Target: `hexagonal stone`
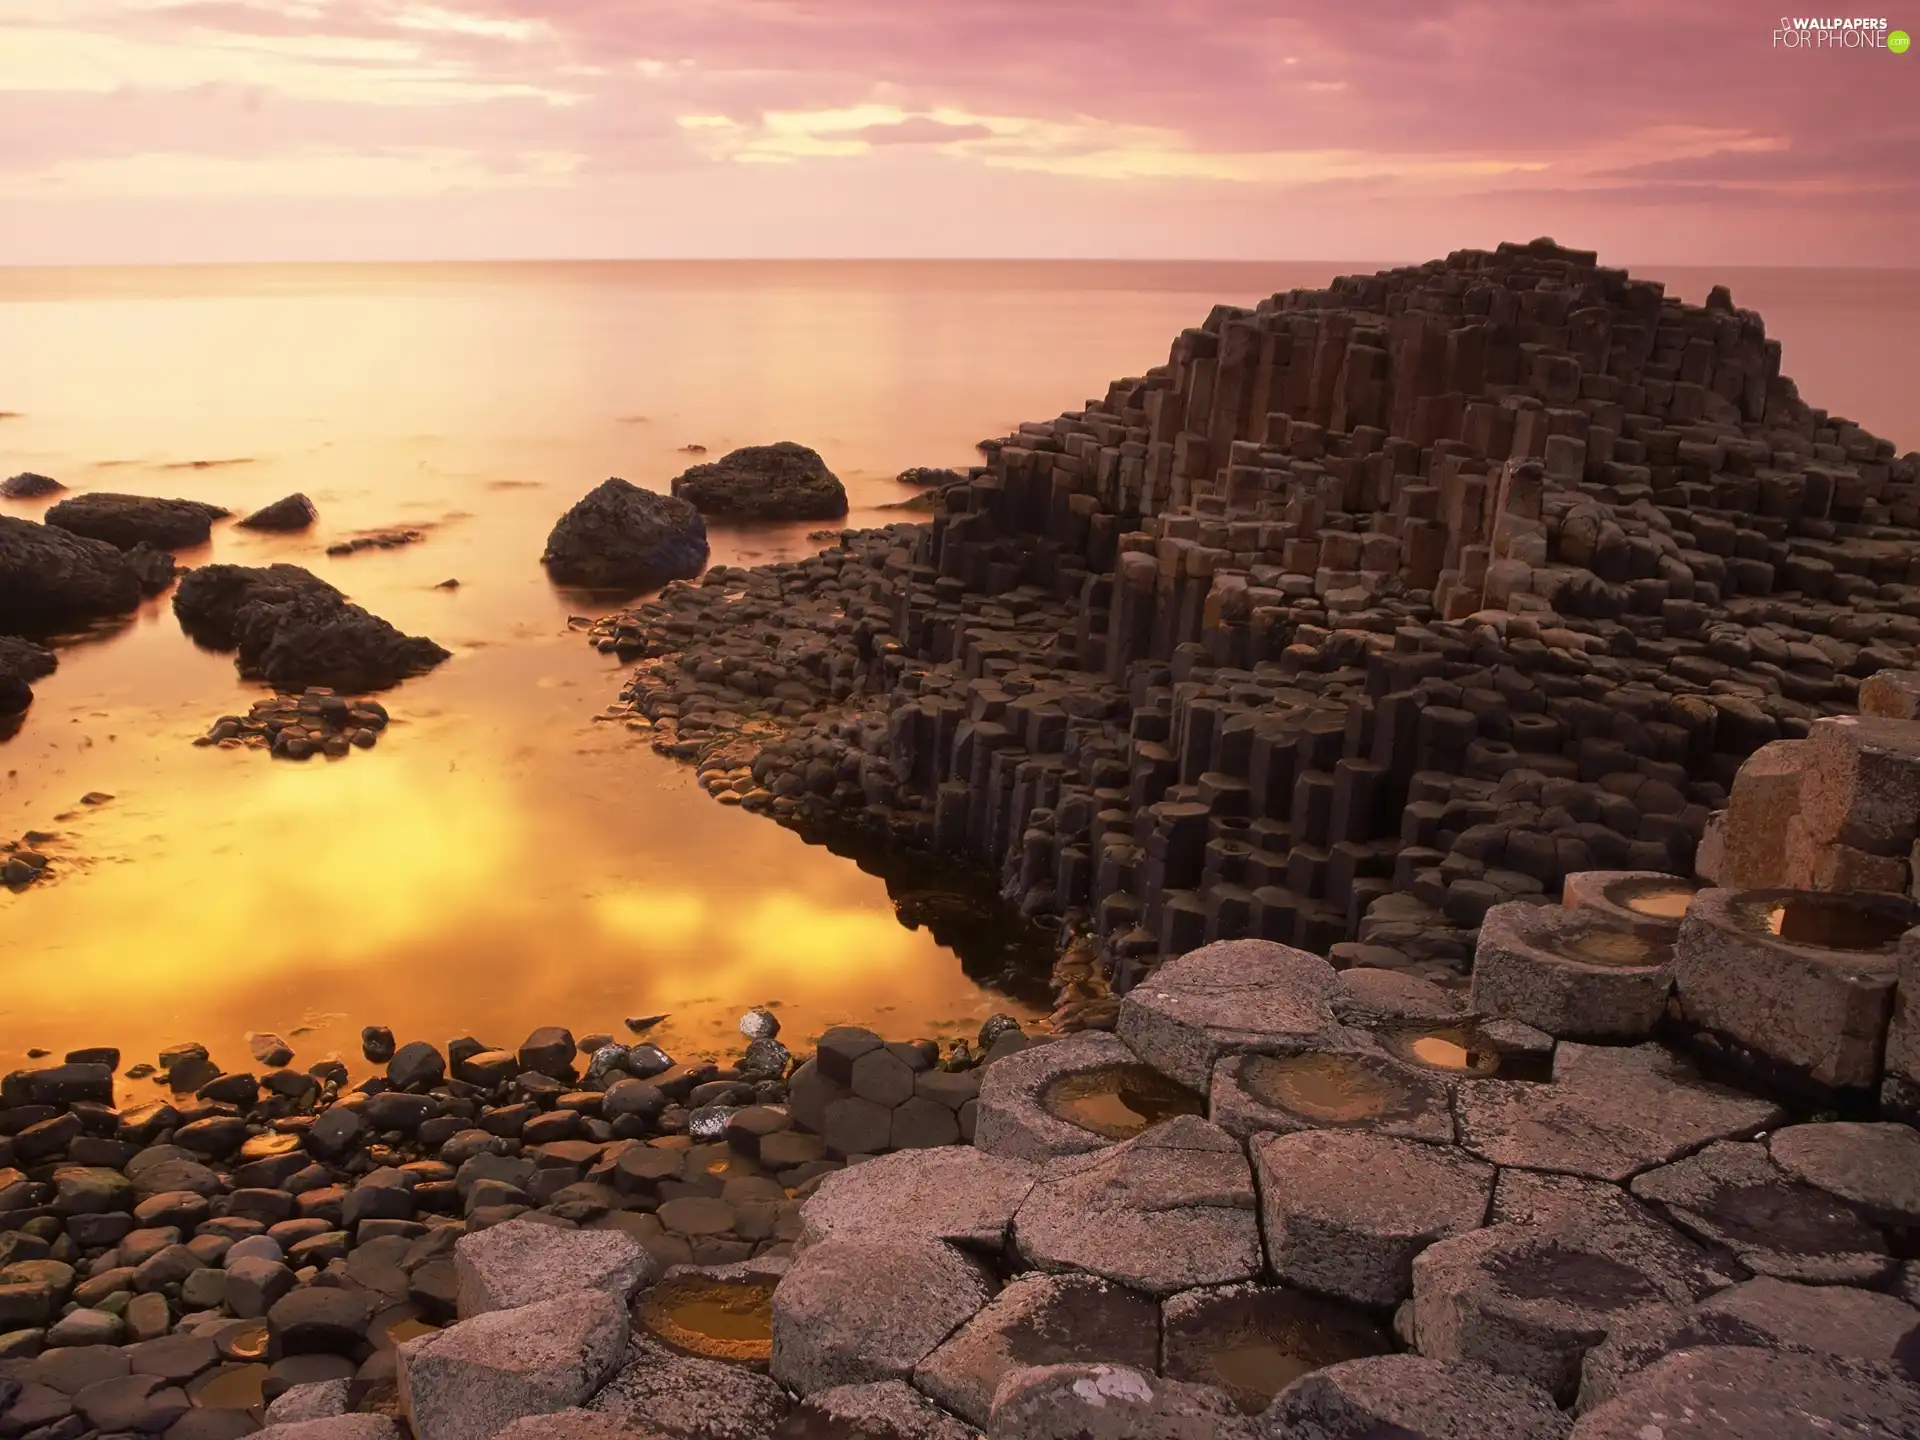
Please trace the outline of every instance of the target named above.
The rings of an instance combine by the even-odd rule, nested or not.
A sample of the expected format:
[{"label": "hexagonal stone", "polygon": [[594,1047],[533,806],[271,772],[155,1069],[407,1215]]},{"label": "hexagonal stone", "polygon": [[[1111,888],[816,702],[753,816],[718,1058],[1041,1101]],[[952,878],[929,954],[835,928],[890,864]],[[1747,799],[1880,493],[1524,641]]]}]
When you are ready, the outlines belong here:
[{"label": "hexagonal stone", "polygon": [[1165,963],[1122,998],[1116,1032],[1143,1062],[1190,1089],[1205,1092],[1216,1060],[1224,1054],[1301,1043],[1325,1034],[1336,1024],[1331,1005],[1338,990],[1336,972],[1323,958],[1259,939],[1215,942]]},{"label": "hexagonal stone", "polygon": [[1829,1194],[1790,1176],[1772,1162],[1765,1144],[1718,1141],[1697,1154],[1637,1176],[1630,1187],[1635,1196],[1662,1206],[1675,1223],[1704,1242],[1725,1246],[1755,1273],[1818,1284],[1875,1282],[1889,1274],[1895,1265],[1882,1232]]},{"label": "hexagonal stone", "polygon": [[1571,1440],[1649,1440],[1656,1433],[1664,1440],[1803,1440],[1813,1436],[1866,1440],[1920,1434],[1920,1388],[1889,1368],[1816,1355],[1754,1349],[1710,1346],[1677,1352],[1649,1368],[1622,1394],[1584,1415],[1573,1428]]},{"label": "hexagonal stone", "polygon": [[1200,1113],[1204,1102],[1143,1064],[1126,1044],[1109,1033],[1088,1031],[1029,1048],[987,1066],[979,1081],[973,1144],[984,1152],[1036,1161],[1098,1149],[1138,1133],[1154,1120],[1168,1118],[1161,1093],[1188,1097],[1187,1113]]},{"label": "hexagonal stone", "polygon": [[989,1434],[990,1440],[1259,1440],[1258,1423],[1239,1413],[1226,1393],[1212,1387],[1162,1378],[1142,1369],[1100,1364],[1066,1364],[1022,1369],[1009,1376],[996,1396]]},{"label": "hexagonal stone", "polygon": [[1481,922],[1472,975],[1471,1006],[1479,1014],[1522,1022],[1558,1037],[1633,1039],[1646,1037],[1663,1016],[1673,982],[1672,937],[1649,937],[1594,911],[1512,902],[1492,907]]},{"label": "hexagonal stone", "polygon": [[915,1071],[899,1056],[884,1047],[861,1055],[852,1063],[850,1084],[855,1095],[889,1108],[899,1105],[913,1094]]},{"label": "hexagonal stone", "polygon": [[1322,1367],[1392,1351],[1394,1339],[1373,1315],[1348,1305],[1283,1286],[1243,1284],[1197,1289],[1169,1297],[1162,1305],[1162,1370],[1169,1378],[1209,1385],[1224,1390],[1243,1413],[1258,1414],[1295,1380]]},{"label": "hexagonal stone", "polygon": [[739,1365],[678,1354],[647,1335],[634,1334],[624,1365],[586,1407],[591,1412],[622,1417],[635,1427],[671,1435],[699,1435],[712,1440],[761,1440],[786,1417],[792,1403],[782,1388],[771,1379]]},{"label": "hexagonal stone", "polygon": [[774,1433],[771,1440],[976,1440],[977,1431],[939,1408],[901,1381],[889,1381],[863,1385],[839,1387],[815,1393],[802,1401]]},{"label": "hexagonal stone", "polygon": [[1394,1306],[1411,1295],[1413,1259],[1431,1243],[1478,1228],[1486,1219],[1494,1187],[1495,1169],[1450,1148],[1361,1132],[1305,1131],[1262,1138],[1253,1148],[1270,1273],[1283,1282],[1364,1305]]},{"label": "hexagonal stone", "polygon": [[549,1413],[582,1404],[616,1372],[627,1350],[629,1322],[624,1302],[602,1291],[584,1291],[507,1310],[488,1311],[441,1331],[413,1337],[398,1348],[399,1393],[417,1440],[462,1440],[495,1433],[519,1417]]},{"label": "hexagonal stone", "polygon": [[1688,1063],[1658,1044],[1604,1048],[1565,1042],[1556,1047],[1551,1085],[1492,1079],[1462,1085],[1456,1098],[1462,1146],[1498,1165],[1552,1171],[1622,1183],[1640,1171],[1671,1161],[1714,1140],[1746,1137],[1777,1122],[1782,1112],[1772,1103],[1702,1080]]},{"label": "hexagonal stone", "polygon": [[848,1096],[833,1101],[826,1106],[821,1131],[828,1151],[837,1156],[881,1153],[887,1149],[891,1138],[892,1112],[888,1107],[858,1096]]},{"label": "hexagonal stone", "polygon": [[775,1378],[802,1395],[843,1385],[907,1378],[931,1351],[986,1303],[993,1291],[992,1280],[979,1265],[945,1242],[897,1233],[884,1239],[825,1239],[803,1250],[774,1292],[772,1308],[773,1343],[771,1369]]},{"label": "hexagonal stone", "polygon": [[957,1144],[960,1140],[960,1128],[955,1111],[937,1101],[915,1095],[893,1109],[891,1121],[890,1144],[894,1150],[928,1149]]},{"label": "hexagonal stone", "polygon": [[1421,1353],[1446,1362],[1472,1362],[1541,1385],[1565,1405],[1579,1392],[1582,1360],[1614,1324],[1638,1311],[1661,1307],[1680,1310],[1741,1277],[1716,1268],[1710,1255],[1616,1191],[1610,1200],[1542,1210],[1542,1223],[1504,1222],[1429,1246],[1414,1262],[1413,1325]]},{"label": "hexagonal stone", "polygon": [[1381,1022],[1415,1022],[1438,1023],[1459,1018],[1466,1008],[1465,996],[1401,971],[1356,966],[1337,972],[1338,990],[1333,999],[1334,1015],[1344,1023],[1366,1025]]},{"label": "hexagonal stone", "polygon": [[1568,874],[1563,882],[1561,904],[1570,909],[1591,911],[1614,921],[1617,925],[1656,939],[1673,940],[1700,885],[1681,877],[1656,871],[1593,871]]},{"label": "hexagonal stone", "polygon": [[1412,1353],[1355,1359],[1318,1370],[1291,1384],[1262,1417],[1268,1440],[1495,1440],[1564,1440],[1573,1425],[1543,1389],[1518,1379],[1492,1374],[1475,1366],[1444,1364]]},{"label": "hexagonal stone", "polygon": [[454,1244],[454,1262],[458,1279],[458,1315],[463,1319],[490,1311],[508,1309],[559,1294],[585,1290],[605,1291],[623,1302],[659,1275],[656,1263],[631,1237],[617,1230],[573,1230],[520,1218],[463,1236]]},{"label": "hexagonal stone", "polygon": [[822,1076],[838,1085],[851,1088],[853,1067],[857,1060],[868,1053],[882,1049],[885,1043],[879,1035],[860,1027],[836,1026],[824,1032],[817,1043],[815,1062]]},{"label": "hexagonal stone", "polygon": [[1015,1212],[1032,1188],[1041,1168],[1029,1162],[984,1154],[970,1146],[904,1152],[871,1160],[827,1175],[801,1209],[803,1246],[838,1237],[922,1236],[991,1251],[1002,1249]]},{"label": "hexagonal stone", "polygon": [[1006,1376],[1024,1367],[1075,1361],[1102,1361],[1152,1371],[1158,1364],[1158,1307],[1146,1295],[1085,1275],[1029,1275],[1016,1279],[916,1368],[913,1384],[953,1413],[983,1428],[988,1422],[997,1388]]},{"label": "hexagonal stone", "polygon": [[1772,1159],[1790,1174],[1861,1208],[1887,1224],[1920,1225],[1920,1132],[1897,1123],[1827,1122],[1784,1127],[1770,1136],[1768,1143]]},{"label": "hexagonal stone", "polygon": [[1050,1160],[1013,1219],[1013,1245],[1031,1264],[1045,1270],[1083,1270],[1157,1294],[1256,1277],[1262,1261],[1251,1170],[1235,1139],[1198,1117],[1182,1116],[1105,1150]]},{"label": "hexagonal stone", "polygon": [[1381,1051],[1330,1046],[1228,1056],[1216,1066],[1210,1094],[1210,1119],[1236,1137],[1317,1129],[1354,1128],[1449,1146],[1454,1139],[1455,1125],[1448,1085],[1435,1075],[1400,1063]]}]

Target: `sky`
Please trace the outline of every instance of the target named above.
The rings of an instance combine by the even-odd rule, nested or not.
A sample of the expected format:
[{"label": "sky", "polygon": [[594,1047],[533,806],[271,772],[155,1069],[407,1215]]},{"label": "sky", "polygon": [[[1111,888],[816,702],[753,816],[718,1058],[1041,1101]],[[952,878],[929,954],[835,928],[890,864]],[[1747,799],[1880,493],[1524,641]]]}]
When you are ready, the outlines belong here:
[{"label": "sky", "polygon": [[[537,258],[1042,257],[1397,260],[1546,234],[1617,263],[1920,265],[1920,49],[1781,47],[1779,6],[1718,0],[1330,0],[306,0],[0,0],[0,264]],[[1882,0],[1890,26],[1920,34],[1920,0]]]}]

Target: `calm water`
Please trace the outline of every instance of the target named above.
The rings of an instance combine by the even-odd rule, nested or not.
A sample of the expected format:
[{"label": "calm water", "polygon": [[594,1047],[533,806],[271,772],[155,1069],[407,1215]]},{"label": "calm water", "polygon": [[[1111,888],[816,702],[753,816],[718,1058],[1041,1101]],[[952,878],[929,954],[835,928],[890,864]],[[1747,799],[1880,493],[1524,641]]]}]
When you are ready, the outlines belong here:
[{"label": "calm water", "polygon": [[[667,1042],[710,1047],[745,1003],[780,1001],[794,1035],[855,1019],[898,1033],[960,1033],[1007,1001],[968,978],[954,952],[898,920],[885,882],[761,819],[721,807],[623,728],[593,718],[616,697],[622,674],[568,626],[590,603],[549,586],[536,560],[554,518],[610,473],[663,490],[697,442],[712,453],[786,437],[816,446],[851,489],[855,523],[880,521],[902,467],[970,464],[976,439],[1068,409],[1165,357],[1169,339],[1219,300],[1242,301],[1365,266],[1350,264],[626,264],[0,272],[1,475],[39,469],[72,486],[202,498],[240,511],[302,489],[322,512],[311,535],[271,538],[224,528],[183,562],[302,563],[400,627],[437,638],[456,658],[384,697],[398,722],[375,751],[302,766],[188,743],[261,692],[182,638],[164,596],[116,632],[67,645],[21,733],[0,750],[0,835],[51,829],[61,878],[0,899],[0,1066],[28,1048],[117,1042],[133,1057],[190,1037],[239,1062],[247,1029],[291,1031],[304,1061],[338,1048],[357,1058],[357,1027],[374,1020],[437,1041],[468,1031],[510,1044],[539,1022],[620,1033],[622,1016],[672,1011]],[[1720,278],[1767,317],[1808,397],[1916,446],[1920,358],[1895,340],[1920,328],[1920,277],[1913,273],[1662,273],[1691,299]],[[799,528],[714,532],[715,561],[783,559],[812,549]],[[367,527],[425,528],[423,544],[329,559],[325,545]]]}]

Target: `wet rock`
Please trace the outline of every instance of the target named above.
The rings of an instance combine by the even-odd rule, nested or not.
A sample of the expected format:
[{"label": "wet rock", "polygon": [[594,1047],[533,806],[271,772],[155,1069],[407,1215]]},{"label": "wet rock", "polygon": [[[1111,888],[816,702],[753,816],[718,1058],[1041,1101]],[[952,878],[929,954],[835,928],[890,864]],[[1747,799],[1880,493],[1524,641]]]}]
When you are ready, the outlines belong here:
[{"label": "wet rock", "polygon": [[1432,1243],[1478,1228],[1486,1219],[1494,1187],[1495,1169],[1452,1149],[1362,1132],[1306,1131],[1260,1139],[1253,1148],[1269,1268],[1280,1281],[1363,1305],[1394,1306],[1411,1295],[1414,1257]]},{"label": "wet rock", "polygon": [[964,1146],[902,1152],[881,1157],[826,1175],[801,1210],[803,1246],[840,1238],[920,1237],[943,1240],[986,1251],[1001,1250],[1017,1210],[1033,1188],[1041,1169],[1027,1161],[988,1155]]},{"label": "wet rock", "polygon": [[344,1380],[331,1380],[298,1385],[284,1392],[267,1407],[264,1418],[269,1425],[328,1418],[348,1413],[351,1407],[351,1382]]},{"label": "wet rock", "polygon": [[385,1064],[392,1060],[396,1052],[395,1038],[390,1028],[383,1026],[368,1026],[362,1030],[362,1051],[365,1059],[374,1064]]},{"label": "wet rock", "polygon": [[67,487],[51,477],[32,472],[21,472],[0,483],[0,498],[11,499],[33,499],[64,491]]},{"label": "wet rock", "polygon": [[1881,1232],[1831,1195],[1788,1174],[1771,1161],[1765,1144],[1716,1141],[1697,1154],[1641,1174],[1630,1185],[1633,1195],[1662,1206],[1676,1224],[1706,1243],[1724,1246],[1757,1274],[1818,1284],[1870,1284],[1888,1275],[1895,1264]]},{"label": "wet rock", "polygon": [[374,1301],[363,1292],[332,1286],[308,1286],[294,1290],[269,1307],[268,1319],[279,1345],[288,1354],[318,1353],[351,1354],[364,1339],[375,1308]]},{"label": "wet rock", "polygon": [[1664,1014],[1673,982],[1671,944],[1618,926],[1611,918],[1588,911],[1512,902],[1492,907],[1483,918],[1475,953],[1470,1005],[1478,1014],[1525,1023],[1554,1036],[1624,1040],[1645,1038]]},{"label": "wet rock", "polygon": [[252,512],[235,523],[241,528],[278,532],[288,532],[306,529],[317,520],[317,511],[309,498],[300,493],[294,493]]},{"label": "wet rock", "polygon": [[636,1427],[673,1435],[697,1435],[709,1440],[761,1440],[784,1419],[793,1404],[779,1384],[742,1366],[677,1354],[651,1338],[637,1333],[631,1338],[627,1360],[587,1406],[591,1412],[621,1416]]},{"label": "wet rock", "polygon": [[134,1374],[118,1379],[101,1381],[78,1392],[73,1399],[74,1409],[96,1430],[105,1432],[136,1431],[151,1434],[161,1432],[192,1408],[185,1392],[158,1376]]},{"label": "wet rock", "polygon": [[773,1434],[772,1440],[976,1440],[977,1431],[944,1411],[899,1380],[838,1387],[808,1395]]},{"label": "wet rock", "polygon": [[947,1409],[980,1427],[986,1427],[998,1386],[1010,1374],[1025,1367],[1094,1360],[1151,1372],[1158,1366],[1158,1307],[1146,1296],[1092,1276],[1070,1275],[1027,1275],[1013,1281],[914,1370],[913,1384]]},{"label": "wet rock", "polygon": [[1646,1370],[1628,1390],[1583,1416],[1572,1430],[1572,1440],[1648,1440],[1656,1431],[1663,1440],[1717,1440],[1738,1435],[1743,1440],[1801,1440],[1809,1435],[1874,1437],[1920,1433],[1920,1388],[1885,1368],[1829,1357],[1754,1349],[1708,1346],[1673,1354]]},{"label": "wet rock", "polygon": [[1322,1367],[1392,1351],[1393,1338],[1367,1311],[1283,1286],[1244,1284],[1188,1291],[1168,1298],[1163,1305],[1161,1370],[1169,1377],[1224,1389],[1243,1413],[1258,1414],[1299,1377]]},{"label": "wet rock", "polygon": [[1215,1060],[1225,1054],[1302,1042],[1326,1034],[1335,1024],[1331,1005],[1338,990],[1336,973],[1321,957],[1263,940],[1217,942],[1168,962],[1122,998],[1116,1031],[1142,1061],[1190,1089],[1205,1092]]},{"label": "wet rock", "polygon": [[641,1287],[656,1279],[659,1267],[629,1235],[616,1230],[567,1230],[525,1219],[515,1219],[460,1238],[453,1249],[459,1284],[458,1313],[462,1319],[495,1310],[510,1309],[554,1294],[598,1290],[625,1302]]},{"label": "wet rock", "polygon": [[19,633],[46,633],[98,617],[121,614],[136,608],[142,594],[139,578],[119,550],[109,544],[10,516],[0,516],[0,630]]},{"label": "wet rock", "polygon": [[1378,1051],[1330,1047],[1284,1048],[1273,1053],[1243,1053],[1228,1057],[1216,1066],[1209,1107],[1214,1122],[1235,1136],[1325,1128],[1350,1128],[1441,1144],[1452,1144],[1455,1130],[1451,1099],[1447,1086],[1430,1071],[1402,1064]]},{"label": "wet rock", "polygon": [[1009,1376],[997,1394],[988,1431],[989,1440],[1253,1440],[1261,1434],[1258,1423],[1238,1413],[1225,1393],[1212,1387],[1161,1378],[1145,1370],[1099,1364],[1065,1364],[1024,1369]]},{"label": "wet rock", "polygon": [[57,657],[54,651],[15,636],[0,634],[0,678],[16,681],[23,685],[52,673],[57,667]]},{"label": "wet rock", "polygon": [[1493,1079],[1462,1086],[1457,1100],[1461,1145],[1495,1164],[1624,1182],[1638,1172],[1671,1161],[1711,1141],[1749,1136],[1776,1122],[1781,1113],[1772,1103],[1702,1081],[1687,1063],[1657,1043],[1621,1048],[1562,1043],[1555,1051],[1553,1084],[1543,1085]]},{"label": "wet rock", "polygon": [[1013,1243],[1029,1264],[1048,1270],[1079,1269],[1157,1294],[1251,1278],[1259,1273],[1262,1259],[1251,1170],[1236,1140],[1198,1117],[1183,1115],[1136,1138],[1090,1154],[1062,1157],[1048,1162],[1014,1216]]},{"label": "wet rock", "polygon": [[1399,1440],[1564,1440],[1573,1423],[1555,1407],[1552,1397],[1536,1386],[1467,1365],[1449,1365],[1409,1353],[1356,1359],[1321,1369],[1292,1383],[1261,1418],[1268,1440],[1369,1440],[1389,1436]]},{"label": "wet rock", "polygon": [[274,1068],[284,1067],[290,1063],[294,1055],[292,1048],[283,1038],[270,1032],[249,1032],[246,1038],[251,1053],[259,1064]]},{"label": "wet rock", "polygon": [[[1056,1112],[1065,1109],[1072,1115],[1084,1108],[1058,1103],[1062,1089],[1090,1089],[1101,1080],[1117,1076],[1125,1066],[1132,1071],[1147,1071],[1131,1049],[1115,1036],[1099,1032],[1084,1032],[1050,1044],[1033,1047],[988,1066],[980,1077],[973,1145],[984,1152],[1037,1162],[1101,1148],[1124,1136],[1101,1133]],[[1114,1105],[1119,1105],[1116,1079]]]},{"label": "wet rock", "polygon": [[555,525],[541,559],[555,583],[605,589],[650,590],[674,580],[696,577],[707,563],[708,545],[705,525],[699,511],[686,500],[660,495],[616,478],[604,482],[575,505]]},{"label": "wet rock", "polygon": [[1861,1209],[1885,1223],[1907,1226],[1920,1225],[1920,1133],[1908,1126],[1894,1123],[1831,1122],[1784,1127],[1770,1135],[1767,1146],[1775,1163],[1790,1174]]},{"label": "wet rock", "polygon": [[522,1416],[545,1414],[581,1405],[616,1373],[627,1351],[628,1318],[622,1302],[602,1292],[578,1292],[509,1310],[491,1311],[444,1330],[411,1338],[398,1347],[398,1371],[401,1399],[417,1440],[464,1440],[473,1436],[491,1435]]},{"label": "wet rock", "polygon": [[840,518],[849,511],[845,487],[827,468],[817,452],[791,441],[734,450],[718,461],[693,466],[672,482],[672,495],[691,503],[702,515],[718,519],[779,521]]},{"label": "wet rock", "polygon": [[450,654],[428,638],[406,636],[385,621],[348,602],[341,592],[300,567],[280,564],[259,569],[215,563],[190,571],[174,594],[173,606],[182,626],[193,640],[212,649],[236,649],[240,674],[282,687],[324,686],[355,693],[386,688],[443,662]]},{"label": "wet rock", "polygon": [[906,1378],[939,1343],[982,1308],[992,1293],[991,1279],[977,1264],[943,1241],[897,1234],[883,1238],[828,1238],[803,1250],[773,1293],[773,1378],[802,1395],[839,1386]]},{"label": "wet rock", "polygon": [[404,1089],[436,1085],[445,1078],[446,1068],[445,1058],[437,1048],[426,1042],[414,1041],[402,1046],[394,1052],[388,1063],[388,1078],[397,1088]]},{"label": "wet rock", "polygon": [[163,550],[173,550],[208,543],[212,521],[230,514],[225,508],[200,502],[100,492],[91,492],[62,500],[46,511],[44,523],[81,536],[106,542],[126,551],[143,542]]}]

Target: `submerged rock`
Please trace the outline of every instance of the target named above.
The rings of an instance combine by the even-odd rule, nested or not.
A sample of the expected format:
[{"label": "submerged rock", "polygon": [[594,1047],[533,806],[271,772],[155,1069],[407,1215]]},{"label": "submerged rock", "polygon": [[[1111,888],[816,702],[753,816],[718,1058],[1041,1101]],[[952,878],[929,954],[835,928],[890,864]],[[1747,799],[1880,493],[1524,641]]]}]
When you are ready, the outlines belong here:
[{"label": "submerged rock", "polygon": [[567,511],[551,531],[542,560],[554,582],[593,588],[644,590],[657,588],[673,580],[696,577],[706,564],[709,550],[704,520],[690,502],[648,491],[619,478],[609,478]]},{"label": "submerged rock", "polygon": [[64,491],[67,487],[51,477],[33,472],[21,472],[0,483],[0,498],[13,499],[24,499],[37,498]]},{"label": "submerged rock", "polygon": [[13,517],[0,517],[0,631],[43,634],[66,626],[133,610],[140,598],[142,581],[119,549],[106,542]]},{"label": "submerged rock", "polygon": [[51,650],[15,636],[0,635],[0,677],[26,682],[31,682],[53,672],[57,667],[57,655]]},{"label": "submerged rock", "polygon": [[449,659],[449,652],[430,639],[404,635],[387,622],[348,601],[340,591],[300,567],[281,564],[260,568],[217,564],[198,568],[184,579],[172,603],[184,629],[196,642],[214,649],[237,649],[240,674],[288,687],[324,686],[356,692],[385,688]]},{"label": "submerged rock", "polygon": [[317,518],[317,511],[310,499],[301,493],[294,493],[253,512],[235,523],[242,528],[270,531],[293,531],[308,528]]},{"label": "submerged rock", "polygon": [[62,500],[46,512],[46,524],[129,550],[142,542],[168,550],[203,544],[210,538],[211,522],[231,513],[223,507],[196,501],[96,492]]},{"label": "submerged rock", "polygon": [[703,515],[721,519],[778,520],[836,519],[848,513],[846,489],[813,449],[785,440],[771,445],[746,447],[731,452],[718,461],[692,467],[672,482],[672,494],[693,504]]}]

